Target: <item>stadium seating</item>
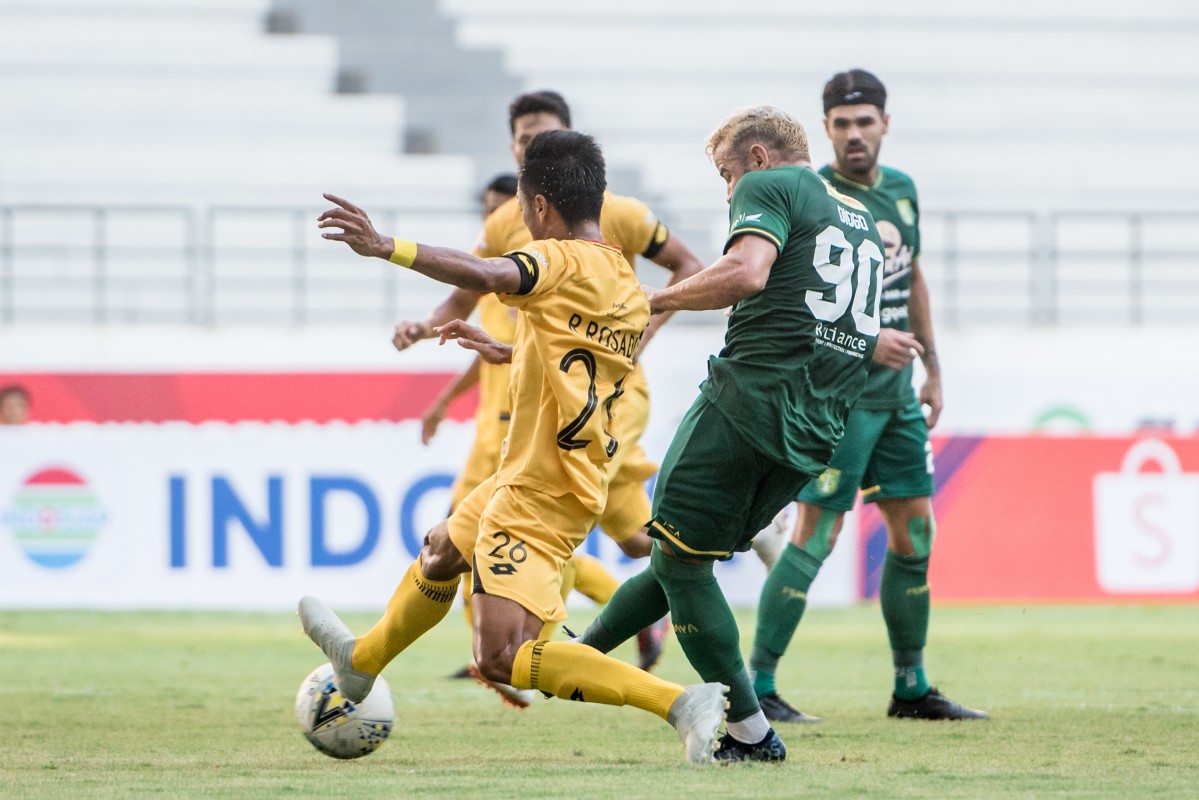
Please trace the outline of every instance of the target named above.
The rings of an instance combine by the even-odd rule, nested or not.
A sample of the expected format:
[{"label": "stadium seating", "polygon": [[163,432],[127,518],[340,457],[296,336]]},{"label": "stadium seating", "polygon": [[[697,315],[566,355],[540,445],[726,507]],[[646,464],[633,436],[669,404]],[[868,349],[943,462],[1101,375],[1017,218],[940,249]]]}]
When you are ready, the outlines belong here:
[{"label": "stadium seating", "polygon": [[[346,255],[320,241],[313,222],[324,191],[333,191],[395,219],[398,214],[425,235],[469,245],[477,229],[474,164],[469,155],[403,155],[404,104],[396,95],[338,94],[338,43],[328,36],[270,35],[265,32],[267,0],[0,0],[0,235],[10,236],[0,318],[9,322],[49,319],[88,322],[312,321],[325,308],[341,319],[396,319],[397,281],[372,268],[345,275]],[[418,311],[429,304],[424,295],[409,304]]]},{"label": "stadium seating", "polygon": [[[927,273],[957,321],[1051,324],[1108,315],[1133,323],[1154,307],[1181,319],[1199,298],[1199,282],[1187,278],[1184,241],[1196,220],[1173,211],[1199,208],[1199,167],[1189,153],[1199,133],[1199,63],[1193,57],[1199,8],[1172,0],[1090,3],[1084,12],[1067,0],[982,5],[930,0],[908,7],[867,0],[850,10],[765,0],[746,10],[717,0],[545,4],[539,0],[368,0],[342,5],[303,0],[0,0],[0,254],[0,323],[24,319],[238,321],[249,318],[290,322],[375,320],[426,307],[437,287],[407,287],[377,270],[358,286],[307,225],[327,189],[389,214],[419,239],[469,244],[477,227],[473,197],[482,179],[510,164],[504,143],[506,100],[518,90],[555,87],[573,102],[577,127],[597,135],[606,149],[613,187],[644,197],[706,260],[718,254],[726,228],[724,189],[703,152],[708,132],[731,108],[756,103],[781,104],[807,124],[818,164],[832,155],[820,127],[820,86],[834,70],[860,65],[877,71],[891,88],[893,121],[884,159],[912,173],[921,187]],[[51,219],[41,205],[81,207]],[[79,240],[58,245],[69,223]]]},{"label": "stadium seating", "polygon": [[[459,21],[458,38],[463,45],[503,49],[505,66],[531,87],[560,89],[575,105],[577,126],[599,136],[612,164],[639,171],[644,189],[676,227],[710,254],[723,236],[724,189],[702,152],[708,134],[732,108],[760,103],[779,105],[797,115],[809,130],[816,163],[830,159],[819,99],[824,81],[837,70],[860,66],[877,72],[889,86],[893,118],[884,158],[916,177],[926,218],[924,265],[939,297],[951,297],[958,323],[1045,324],[1145,319],[1135,308],[1143,300],[1172,321],[1187,321],[1186,305],[1199,302],[1199,281],[1178,280],[1183,260],[1163,242],[1183,236],[1199,222],[1199,165],[1189,154],[1199,136],[1198,6],[1169,0],[1078,5],[1067,0],[986,4],[933,0],[903,6],[871,0],[846,8],[767,0],[746,8],[717,0],[659,3],[626,0],[548,5],[538,0],[439,0],[442,10]],[[1087,245],[1075,235],[1047,247],[1045,237],[1062,232],[1051,212],[1081,212],[1070,225],[1098,231],[1105,246]],[[1127,212],[1190,209],[1190,217],[1154,217],[1156,229],[1138,240]],[[1140,287],[1143,297],[1129,301],[1136,263],[1159,283]]]}]

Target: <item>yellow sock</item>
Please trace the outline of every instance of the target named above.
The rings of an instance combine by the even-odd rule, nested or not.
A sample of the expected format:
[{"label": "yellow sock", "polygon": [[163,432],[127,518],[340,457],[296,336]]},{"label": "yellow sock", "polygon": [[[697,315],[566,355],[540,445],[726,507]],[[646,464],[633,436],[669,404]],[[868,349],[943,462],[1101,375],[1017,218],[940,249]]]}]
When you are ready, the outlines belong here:
[{"label": "yellow sock", "polygon": [[575,564],[575,576],[574,589],[600,605],[605,605],[615,592],[619,585],[615,578],[609,573],[598,559],[588,555],[577,554],[571,559]]},{"label": "yellow sock", "polygon": [[419,558],[410,567],[400,582],[387,606],[386,613],[367,634],[357,639],[352,658],[352,668],[377,676],[388,663],[414,641],[437,624],[446,615],[456,594],[460,576],[448,581],[433,581],[423,577]]},{"label": "yellow sock", "polygon": [[548,692],[560,698],[612,705],[629,705],[651,712],[666,720],[673,702],[685,691],[683,686],[665,681],[623,662],[611,658],[590,647],[572,642],[553,642],[539,640],[526,642],[517,651],[512,670],[512,685],[518,688]]}]

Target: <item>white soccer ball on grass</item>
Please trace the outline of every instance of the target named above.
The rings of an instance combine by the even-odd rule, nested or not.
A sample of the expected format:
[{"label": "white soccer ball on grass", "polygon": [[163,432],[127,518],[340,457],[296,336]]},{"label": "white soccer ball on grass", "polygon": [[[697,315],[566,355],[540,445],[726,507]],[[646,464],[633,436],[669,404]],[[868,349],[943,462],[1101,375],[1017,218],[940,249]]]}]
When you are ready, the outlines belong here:
[{"label": "white soccer ball on grass", "polygon": [[297,720],[305,737],[321,753],[339,759],[354,759],[373,753],[389,736],[395,721],[395,706],[389,687],[382,677],[376,678],[370,694],[360,703],[352,703],[341,696],[335,684],[332,664],[324,664],[311,672],[303,681],[297,693],[295,707]]}]

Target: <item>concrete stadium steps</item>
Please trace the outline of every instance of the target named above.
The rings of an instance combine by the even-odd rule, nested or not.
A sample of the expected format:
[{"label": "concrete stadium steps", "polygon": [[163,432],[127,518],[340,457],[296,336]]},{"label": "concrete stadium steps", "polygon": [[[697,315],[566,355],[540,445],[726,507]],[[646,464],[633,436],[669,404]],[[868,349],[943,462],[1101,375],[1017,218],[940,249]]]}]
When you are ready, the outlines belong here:
[{"label": "concrete stadium steps", "polygon": [[[686,72],[700,85],[711,77],[744,76],[751,91],[753,77],[827,64],[833,72],[838,64],[857,63],[862,57],[846,57],[843,19],[826,18],[769,26],[738,16],[727,20],[690,24],[664,41],[661,29],[635,27],[624,21],[596,22],[587,26],[587,37],[579,37],[579,26],[570,20],[533,22],[517,18],[463,19],[458,38],[465,45],[490,47],[513,42],[505,52],[505,65],[521,75],[549,67],[564,73],[601,71],[610,76],[647,76],[646,72]],[[960,65],[953,71],[976,76],[999,74],[1015,79],[1078,72],[1083,64],[1114,75],[1153,76],[1177,71],[1190,78],[1199,73],[1199,65],[1185,55],[1194,30],[1164,30],[1140,35],[1147,46],[1139,47],[1123,29],[1071,33],[1072,58],[1062,61],[1062,31],[1020,30],[1009,35],[964,24],[957,30],[914,28],[895,32],[877,22],[857,28],[872,70],[883,76],[894,70],[938,72],[948,64]],[[520,47],[531,29],[536,31],[537,47]],[[752,58],[739,57],[738,48],[752,42]],[[884,46],[902,39],[903,49]]]},{"label": "concrete stadium steps", "polygon": [[[902,165],[916,178],[924,208],[947,208],[966,201],[971,208],[1023,208],[1034,210],[1071,207],[1074,202],[1084,207],[1165,209],[1189,202],[1194,207],[1196,186],[1178,182],[1176,172],[1140,170],[1116,162],[1112,154],[1121,150],[1122,139],[1108,133],[1086,141],[1061,142],[1014,140],[1010,137],[969,138],[892,133],[887,144],[887,162]],[[670,142],[628,142],[598,134],[609,159],[623,164],[639,158],[645,183],[662,191],[680,208],[724,206],[725,186],[704,154],[702,142],[691,141],[689,150]],[[1181,137],[1154,142],[1153,157],[1167,164],[1184,164],[1194,148]],[[832,153],[814,147],[815,163],[824,163]]]},{"label": "concrete stadium steps", "polygon": [[[1172,25],[1181,20],[1199,21],[1199,8],[1185,0],[1144,0],[1135,4],[1120,0],[1094,0],[1086,5],[1086,19],[1077,19],[1079,4],[1074,0],[1015,0],[1002,5],[961,3],[950,0],[924,0],[907,4],[900,15],[891,0],[860,0],[847,10],[831,6],[818,8],[785,0],[761,0],[752,6],[761,18],[776,22],[806,22],[827,17],[861,26],[877,19],[890,23],[897,20],[906,25],[930,26],[948,24],[963,20],[1005,27],[1056,22],[1081,27],[1114,21],[1122,23],[1164,23]],[[438,4],[446,13],[481,17],[489,14],[508,17],[516,15],[564,18],[585,22],[621,17],[642,28],[647,23],[724,21],[740,12],[725,0],[662,0],[653,4],[640,0],[606,0],[601,4],[563,3],[548,6],[541,0],[507,0],[501,5],[491,0],[438,0]]]},{"label": "concrete stadium steps", "polygon": [[[981,86],[978,78],[959,74],[937,75],[899,70],[887,75],[893,129],[998,135],[1045,132],[1047,120],[1057,115],[1080,115],[1085,119],[1103,119],[1104,130],[1139,135],[1185,134],[1199,129],[1199,106],[1172,107],[1170,128],[1163,130],[1160,122],[1144,112],[1149,109],[1176,103],[1180,88],[1165,82],[1150,83],[1124,75],[1077,76],[1067,94],[1045,93],[1036,77]],[[732,110],[749,105],[770,104],[785,108],[804,124],[815,144],[824,138],[820,92],[830,74],[806,69],[754,80],[748,87],[742,79],[725,75],[704,79],[702,96],[696,98],[692,78],[668,74],[638,86],[625,86],[599,75],[556,75],[552,70],[531,71],[527,79],[532,86],[552,86],[568,97],[587,97],[587,105],[574,110],[581,128],[657,140],[687,135],[705,137]],[[1138,102],[1113,105],[1113,96],[1135,96]]]},{"label": "concrete stadium steps", "polygon": [[144,23],[161,20],[191,24],[224,25],[241,27],[260,26],[269,6],[269,0],[0,0],[0,18],[6,25],[15,21],[53,18],[63,22],[85,21],[89,23],[103,23],[121,20]]},{"label": "concrete stadium steps", "polygon": [[370,263],[319,237],[315,216],[328,205],[321,192],[332,191],[368,208],[382,229],[422,240],[470,245],[478,231],[474,163],[469,155],[400,155],[406,106],[399,95],[335,94],[341,68],[337,41],[328,36],[267,34],[269,0],[0,0],[0,207],[0,233],[6,250],[0,256],[0,314],[7,322],[275,324],[354,320],[386,327],[404,307],[416,317],[445,292],[427,279],[407,286],[392,265]]},{"label": "concrete stadium steps", "polygon": [[186,91],[161,86],[153,90],[123,86],[118,90],[78,91],[70,81],[59,81],[57,86],[23,87],[12,92],[0,82],[0,98],[6,110],[22,121],[20,125],[0,126],[0,149],[11,147],[37,149],[77,147],[82,137],[90,148],[120,148],[129,142],[131,128],[156,148],[171,149],[186,147],[219,151],[255,149],[276,151],[387,152],[398,150],[402,126],[402,101],[392,96],[284,94],[231,93],[212,88],[189,87]]},{"label": "concrete stadium steps", "polygon": [[825,163],[832,155],[822,128],[821,88],[832,72],[859,65],[877,72],[888,85],[893,118],[884,158],[915,176],[929,208],[1160,208],[1199,204],[1199,165],[1187,156],[1199,131],[1199,5],[1168,0],[1130,4],[1113,0],[1080,5],[1069,0],[1023,0],[998,6],[933,0],[903,6],[871,0],[846,8],[814,8],[784,0],[763,0],[748,16],[741,8],[713,0],[646,3],[635,0],[546,6],[537,0],[440,0],[440,9],[459,20],[458,41],[471,47],[503,48],[505,64],[530,88],[555,87],[572,102],[577,127],[597,135],[616,168],[640,169],[648,195],[660,198],[664,213],[676,208],[720,206],[724,197],[702,152],[709,132],[734,108],[767,102],[790,110],[810,129],[814,162]]},{"label": "concrete stadium steps", "polygon": [[129,147],[118,149],[44,149],[0,152],[0,203],[182,204],[187,205],[222,204],[306,206],[325,207],[322,192],[332,192],[367,207],[404,205],[421,209],[466,209],[473,203],[472,164],[468,158],[455,156],[421,156],[403,157],[380,154],[339,152],[334,149],[304,153],[257,148],[222,152],[202,148],[170,150]]},{"label": "concrete stadium steps", "polygon": [[344,77],[364,91],[394,93],[405,98],[407,146],[413,152],[468,153],[477,161],[476,181],[482,185],[496,173],[513,169],[508,143],[507,101],[521,90],[521,84],[503,69],[501,48],[463,48],[456,41],[455,21],[440,13],[434,0],[357,0],[352,3],[330,3],[325,0],[271,0],[272,13],[278,27],[306,33],[334,36],[340,44],[340,67]]},{"label": "concrete stadium steps", "polygon": [[470,156],[401,156],[405,106],[397,95],[334,95],[339,69],[338,43],[328,36],[266,34],[269,0],[0,0],[0,109],[14,124],[0,125],[0,203],[161,204],[195,207],[212,204],[276,204],[322,207],[321,191],[335,191],[364,204],[463,211],[473,206],[474,176]]},{"label": "concrete stadium steps", "polygon": [[336,43],[324,37],[294,36],[268,36],[259,24],[255,27],[194,23],[185,19],[144,22],[135,20],[34,18],[7,18],[0,12],[0,70],[18,69],[35,76],[43,74],[67,75],[84,71],[118,78],[150,68],[180,81],[203,74],[235,83],[237,78],[303,80],[322,90],[333,90],[329,79],[335,72],[337,54]]}]

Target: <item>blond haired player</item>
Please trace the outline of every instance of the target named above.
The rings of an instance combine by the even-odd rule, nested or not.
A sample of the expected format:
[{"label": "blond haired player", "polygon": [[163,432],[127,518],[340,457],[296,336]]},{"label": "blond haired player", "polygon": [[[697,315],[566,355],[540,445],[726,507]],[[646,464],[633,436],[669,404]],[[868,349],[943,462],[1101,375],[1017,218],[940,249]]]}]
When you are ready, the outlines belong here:
[{"label": "blond haired player", "polygon": [[883,247],[874,221],[863,205],[837,191],[811,168],[806,133],[797,121],[775,107],[760,107],[737,112],[719,126],[709,139],[708,152],[728,189],[730,226],[724,255],[699,275],[650,296],[653,311],[732,308],[723,350],[708,360],[708,376],[670,444],[655,490],[651,534],[656,540],[648,569],[623,584],[581,639],[605,653],[669,609],[680,646],[701,677],[730,686],[727,730],[715,758],[724,761],[783,761],[787,750],[763,713],[742,660],[737,623],[715,577],[713,563],[749,549],[751,540],[810,480],[824,470],[866,381],[867,367],[877,339]]},{"label": "blond haired player", "polygon": [[[603,156],[592,138],[568,130],[542,133],[529,144],[518,187],[523,219],[535,239],[504,257],[490,259],[380,236],[361,209],[329,195],[338,206],[319,217],[326,238],[345,242],[358,254],[388,259],[439,280],[483,292],[496,292],[504,302],[519,309],[512,359],[512,416],[507,444],[495,476],[475,489],[462,505],[487,497],[478,526],[462,525],[462,509],[427,534],[421,554],[398,585],[383,618],[364,636],[356,639],[335,614],[317,598],[303,597],[298,608],[304,630],[331,660],[339,692],[353,703],[364,699],[383,667],[449,612],[461,575],[474,566],[474,657],[485,678],[578,701],[632,706],[653,712],[676,728],[691,763],[712,762],[717,728],[723,719],[726,686],[713,682],[683,688],[577,643],[537,639],[545,623],[566,617],[559,590],[562,567],[591,529],[607,502],[609,463],[622,447],[616,436],[624,384],[633,368],[633,357],[649,319],[649,305],[632,269],[614,246],[602,242],[599,216],[606,184]],[[442,330],[443,337],[469,334],[471,345],[485,355],[510,350],[458,321]]]},{"label": "blond haired player", "polygon": [[[608,502],[598,524],[630,558],[647,557],[651,545],[643,524],[650,518],[650,504],[643,483],[657,471],[638,444],[648,422],[649,406],[648,386],[641,367],[636,368],[626,385],[620,438],[624,445],[611,466],[613,473]],[[600,217],[603,240],[618,246],[631,267],[639,254],[671,271],[668,287],[700,271],[704,264],[638,200],[606,192]],[[480,402],[476,418],[476,438],[464,468],[453,488],[455,508],[473,487],[494,472],[508,425],[508,365],[483,364],[479,372]],[[425,321],[399,324],[392,343],[401,351],[422,338],[432,338],[435,328],[455,319],[466,319],[478,306],[481,327],[490,337],[510,344],[515,326],[510,310],[493,296],[458,287]],[[509,106],[511,146],[515,162],[521,166],[528,142],[542,131],[570,129],[572,116],[565,100],[556,92],[545,90],[518,95]],[[487,218],[475,254],[483,258],[502,255],[527,243],[532,236],[522,220],[519,204],[515,198],[500,206]],[[573,587],[602,605],[616,589],[617,583],[593,557],[578,555],[568,569],[564,592],[571,590],[570,571],[575,570]],[[660,655],[664,629],[660,624],[647,627],[637,637],[641,667],[651,669]],[[642,349],[671,314],[655,315],[640,344]],[[522,701],[498,688],[508,701]]]}]

